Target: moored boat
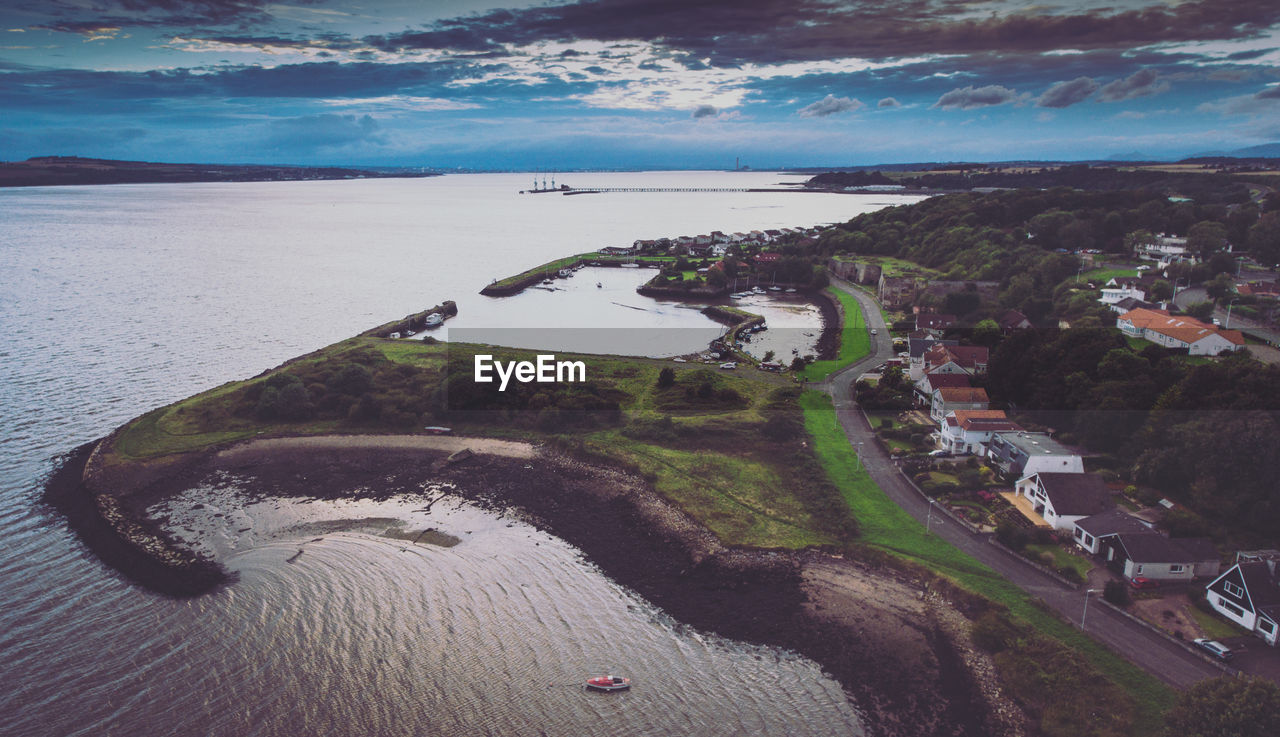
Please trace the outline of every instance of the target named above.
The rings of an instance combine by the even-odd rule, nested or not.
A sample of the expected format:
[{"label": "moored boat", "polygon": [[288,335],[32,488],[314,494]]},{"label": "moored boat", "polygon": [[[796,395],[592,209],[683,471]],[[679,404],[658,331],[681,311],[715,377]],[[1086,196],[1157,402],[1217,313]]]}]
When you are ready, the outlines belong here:
[{"label": "moored boat", "polygon": [[629,689],[631,683],[629,678],[610,675],[592,677],[585,682],[588,689],[602,691],[616,691]]}]

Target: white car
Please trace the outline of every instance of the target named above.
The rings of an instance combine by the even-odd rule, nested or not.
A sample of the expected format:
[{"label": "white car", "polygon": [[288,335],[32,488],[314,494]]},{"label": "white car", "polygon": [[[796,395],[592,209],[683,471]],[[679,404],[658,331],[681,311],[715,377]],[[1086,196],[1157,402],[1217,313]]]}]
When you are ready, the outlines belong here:
[{"label": "white car", "polygon": [[1225,660],[1231,658],[1233,652],[1222,643],[1204,638],[1198,638],[1193,641],[1195,645],[1205,650],[1220,659]]},{"label": "white car", "polygon": [[719,368],[723,369],[732,370],[737,368],[737,362],[726,362],[720,364]]}]

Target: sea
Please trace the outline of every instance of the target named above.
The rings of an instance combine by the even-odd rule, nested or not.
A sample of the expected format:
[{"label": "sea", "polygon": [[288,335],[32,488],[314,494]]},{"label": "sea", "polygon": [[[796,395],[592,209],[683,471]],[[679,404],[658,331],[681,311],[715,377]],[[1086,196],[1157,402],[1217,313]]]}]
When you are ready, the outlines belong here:
[{"label": "sea", "polygon": [[[866,729],[859,707],[813,662],[788,651],[732,641],[686,627],[603,574],[576,549],[523,523],[448,497],[426,509],[420,499],[353,502],[261,498],[245,481],[229,477],[191,490],[161,509],[181,535],[212,552],[239,577],[235,583],[194,599],[173,599],[144,590],[99,562],[41,499],[42,483],[62,455],[150,409],[275,366],[283,361],[449,299],[460,313],[432,335],[500,329],[556,350],[593,350],[600,334],[639,336],[609,351],[658,356],[700,351],[722,329],[691,306],[639,297],[634,288],[653,273],[643,269],[584,269],[569,279],[503,299],[478,294],[489,282],[568,254],[650,238],[832,223],[913,198],[785,192],[520,194],[534,183],[526,174],[460,174],[420,179],[45,187],[0,190],[0,613],[0,735],[193,735],[857,735]],[[560,175],[569,186],[657,188],[768,187],[802,178],[773,172],[633,172]],[[778,295],[753,298],[753,309],[810,335],[821,328],[815,309]],[[614,671],[633,678],[631,691],[603,695],[582,690],[583,678]],[[441,531],[439,543],[407,544],[401,532],[429,527]]]}]

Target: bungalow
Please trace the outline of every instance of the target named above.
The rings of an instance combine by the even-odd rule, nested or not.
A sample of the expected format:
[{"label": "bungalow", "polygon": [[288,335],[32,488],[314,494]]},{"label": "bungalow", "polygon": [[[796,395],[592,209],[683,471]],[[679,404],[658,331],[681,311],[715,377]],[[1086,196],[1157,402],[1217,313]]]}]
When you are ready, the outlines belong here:
[{"label": "bungalow", "polygon": [[1127,335],[1146,339],[1163,347],[1188,350],[1189,355],[1217,355],[1224,351],[1243,350],[1245,343],[1243,336],[1239,331],[1220,330],[1215,326],[1184,316],[1172,316],[1165,310],[1134,309],[1117,318],[1117,327]]},{"label": "bungalow", "polygon": [[1128,297],[1108,306],[1112,311],[1122,315],[1133,310],[1140,309],[1154,310],[1159,308],[1157,305],[1134,298]]},{"label": "bungalow", "polygon": [[1013,432],[995,434],[989,442],[987,451],[988,459],[1007,476],[1021,478],[1041,472],[1074,473],[1084,473],[1083,460],[1080,454],[1056,441],[1046,433],[1024,432]]},{"label": "bungalow", "polygon": [[1146,300],[1146,292],[1139,283],[1133,281],[1112,279],[1101,289],[1101,295],[1098,301],[1109,307],[1124,299],[1129,298],[1140,300]]},{"label": "bungalow", "polygon": [[915,399],[917,405],[923,407],[932,405],[934,391],[944,387],[954,387],[958,388],[970,386],[970,378],[964,374],[952,374],[940,372],[925,374],[914,383]]},{"label": "bungalow", "polygon": [[1224,616],[1248,630],[1255,632],[1272,646],[1276,645],[1277,635],[1280,630],[1280,583],[1276,569],[1280,551],[1273,550],[1238,554],[1237,563],[1206,586],[1206,597],[1209,605]]},{"label": "bungalow", "polygon": [[984,447],[994,433],[1016,431],[1022,428],[1008,418],[1003,410],[956,410],[948,413],[940,423],[940,443],[943,449],[956,454],[981,454],[985,452]]},{"label": "bungalow", "polygon": [[970,387],[939,387],[932,392],[931,411],[932,420],[941,421],[948,412],[959,410],[986,410],[989,406],[989,399],[985,389]]},{"label": "bungalow", "polygon": [[1183,237],[1174,237],[1162,235],[1156,238],[1154,242],[1143,243],[1137,244],[1135,251],[1136,255],[1142,258],[1160,261],[1167,261],[1183,259],[1187,257],[1187,239]]},{"label": "bungalow", "polygon": [[1095,474],[1077,473],[1037,472],[1018,480],[1015,489],[1016,494],[1028,498],[1036,513],[1057,530],[1070,533],[1081,519],[1100,513],[1111,506],[1111,495],[1101,477]]},{"label": "bungalow", "polygon": [[1186,582],[1199,575],[1216,575],[1220,565],[1218,555],[1210,540],[1203,538],[1174,539],[1157,532],[1148,530],[1139,532],[1121,532],[1102,538],[1099,542],[1100,553],[1111,569],[1130,579],[1141,577],[1162,581]]}]

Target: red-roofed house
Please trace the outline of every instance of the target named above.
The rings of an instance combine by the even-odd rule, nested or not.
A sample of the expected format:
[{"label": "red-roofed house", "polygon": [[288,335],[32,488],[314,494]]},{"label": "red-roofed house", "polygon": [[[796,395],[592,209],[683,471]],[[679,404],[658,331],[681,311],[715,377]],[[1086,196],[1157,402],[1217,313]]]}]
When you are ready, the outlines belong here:
[{"label": "red-roofed house", "polygon": [[967,374],[957,373],[933,372],[935,373],[924,374],[915,384],[916,403],[922,407],[931,405],[933,393],[936,389],[944,387],[970,387],[970,380]]},{"label": "red-roofed house", "polygon": [[961,455],[983,453],[985,445],[995,432],[1009,432],[1023,429],[1007,417],[1003,410],[956,410],[948,413],[940,422],[940,443],[945,450]]},{"label": "red-roofed house", "polygon": [[1003,332],[1007,333],[1013,330],[1024,329],[1032,327],[1032,324],[1028,317],[1019,311],[1010,309],[1005,312],[997,321],[1000,328]]},{"label": "red-roofed house", "polygon": [[1189,355],[1217,355],[1225,351],[1242,350],[1245,344],[1243,336],[1239,331],[1221,330],[1216,327],[1185,316],[1171,316],[1166,310],[1134,309],[1117,318],[1117,327],[1127,335],[1143,338],[1163,347],[1188,350]]},{"label": "red-roofed house", "polygon": [[936,421],[941,421],[948,412],[959,410],[986,410],[989,406],[989,398],[985,389],[970,387],[939,387],[932,392],[931,417]]},{"label": "red-roofed house", "polygon": [[986,373],[989,356],[989,349],[983,346],[935,345],[923,355],[923,369],[925,373],[933,372],[972,375]]},{"label": "red-roofed house", "polygon": [[936,334],[950,327],[957,321],[956,315],[935,313],[918,313],[915,317],[915,330],[921,330],[928,331]]}]

